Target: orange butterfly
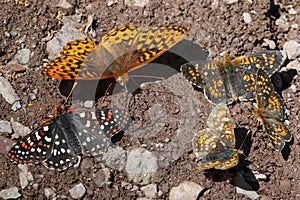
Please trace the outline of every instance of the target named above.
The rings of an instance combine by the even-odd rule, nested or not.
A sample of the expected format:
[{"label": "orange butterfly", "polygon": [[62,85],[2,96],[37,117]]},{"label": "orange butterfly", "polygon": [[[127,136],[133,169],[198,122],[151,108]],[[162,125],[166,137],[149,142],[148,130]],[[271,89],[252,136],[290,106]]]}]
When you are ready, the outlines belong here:
[{"label": "orange butterfly", "polygon": [[113,78],[123,86],[128,82],[128,72],[135,70],[150,62],[165,52],[181,40],[186,35],[187,30],[181,26],[173,25],[145,28],[137,27],[133,25],[123,25],[115,29],[114,29],[104,36],[100,44],[98,46],[95,42],[83,39],[72,41],[65,45],[59,56],[48,64],[43,70],[42,74],[47,77],[68,80],[87,80]]}]

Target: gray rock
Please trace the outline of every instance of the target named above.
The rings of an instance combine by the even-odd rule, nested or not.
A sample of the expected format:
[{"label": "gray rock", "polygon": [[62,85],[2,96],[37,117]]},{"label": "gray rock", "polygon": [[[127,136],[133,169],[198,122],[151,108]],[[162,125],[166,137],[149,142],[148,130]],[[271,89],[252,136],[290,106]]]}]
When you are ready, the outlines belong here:
[{"label": "gray rock", "polygon": [[185,182],[180,183],[179,186],[175,187],[172,188],[169,195],[169,199],[172,200],[192,199],[194,200],[197,199],[197,198],[199,194],[204,188],[197,184],[193,182],[183,181]]},{"label": "gray rock", "polygon": [[129,180],[138,183],[140,183],[145,185],[150,183],[152,177],[156,172],[158,168],[158,159],[156,155],[155,155],[151,152],[139,147],[134,149],[130,151],[128,151],[128,156],[125,169],[126,172]]},{"label": "gray rock", "polygon": [[6,155],[4,154],[8,154],[7,153],[13,145],[14,143],[13,141],[8,138],[4,137],[0,135],[0,153]]},{"label": "gray rock", "polygon": [[13,139],[19,139],[17,138],[23,137],[29,133],[30,131],[30,129],[26,126],[25,126],[22,124],[13,120],[12,118],[11,121],[11,125],[13,129],[14,133],[12,136]]},{"label": "gray rock", "polygon": [[108,168],[106,168],[98,170],[95,174],[93,174],[94,179],[94,183],[99,187],[104,187],[106,185],[111,185],[113,177],[113,176],[111,172]]},{"label": "gray rock", "polygon": [[45,188],[44,191],[44,193],[47,199],[51,198],[49,197],[54,197],[56,194],[54,190],[53,192],[53,190],[49,188]]},{"label": "gray rock", "polygon": [[20,164],[18,165],[19,171],[19,177],[20,181],[21,189],[23,189],[27,187],[29,183],[30,182],[34,181],[34,179],[32,173],[28,171],[28,167],[29,166]]},{"label": "gray rock", "polygon": [[21,108],[20,99],[20,98],[16,93],[14,89],[9,82],[4,77],[0,77],[0,89],[1,87],[0,93],[7,102],[12,105],[12,109],[14,110],[18,108]]},{"label": "gray rock", "polygon": [[70,41],[78,39],[85,38],[85,35],[78,30],[77,27],[83,26],[77,22],[71,17],[65,17],[61,20],[64,24],[60,30],[53,39],[48,42],[47,45],[46,49],[49,54],[47,58],[51,60],[58,56],[64,45]]},{"label": "gray rock", "polygon": [[83,184],[81,183],[80,183],[76,185],[71,189],[69,191],[70,194],[73,199],[78,199],[82,197],[83,197],[83,196],[86,192],[86,190]]},{"label": "gray rock", "polygon": [[16,199],[20,197],[22,195],[18,192],[18,188],[16,187],[11,187],[13,188],[5,189],[0,191],[0,197],[4,199]]},{"label": "gray rock", "polygon": [[237,194],[241,194],[247,197],[252,200],[256,200],[260,199],[260,195],[258,195],[255,191],[247,190],[241,189],[243,188],[236,187],[236,192]]},{"label": "gray rock", "polygon": [[30,50],[28,49],[21,49],[20,51],[19,49],[14,57],[14,60],[17,60],[19,64],[23,65],[27,64],[30,58]]},{"label": "gray rock", "polygon": [[11,125],[9,121],[1,120],[0,121],[0,133],[12,133],[12,129]]},{"label": "gray rock", "polygon": [[294,59],[300,55],[300,43],[297,42],[293,40],[287,42],[283,45],[283,49],[287,54],[289,59]]},{"label": "gray rock", "polygon": [[125,5],[128,6],[129,6],[144,7],[149,4],[149,0],[125,0]]},{"label": "gray rock", "polygon": [[157,184],[150,184],[145,186],[144,186],[140,188],[140,189],[145,195],[148,199],[152,199],[157,198],[158,192],[158,188]]},{"label": "gray rock", "polygon": [[106,166],[111,167],[109,168],[115,169],[119,171],[120,171],[124,170],[126,161],[126,151],[121,148],[121,147],[116,146],[114,147],[110,147],[106,153],[105,152],[102,159],[98,158],[95,159],[101,162],[104,162]]}]

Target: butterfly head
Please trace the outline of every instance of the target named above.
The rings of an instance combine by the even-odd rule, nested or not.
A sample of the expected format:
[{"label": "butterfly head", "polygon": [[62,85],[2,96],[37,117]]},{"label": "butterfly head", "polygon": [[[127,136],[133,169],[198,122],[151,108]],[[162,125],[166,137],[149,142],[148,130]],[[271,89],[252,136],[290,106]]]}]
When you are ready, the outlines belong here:
[{"label": "butterfly head", "polygon": [[117,82],[122,86],[125,86],[127,84],[128,80],[129,80],[128,75],[127,73],[123,74],[122,75],[120,74],[115,74],[114,77]]}]

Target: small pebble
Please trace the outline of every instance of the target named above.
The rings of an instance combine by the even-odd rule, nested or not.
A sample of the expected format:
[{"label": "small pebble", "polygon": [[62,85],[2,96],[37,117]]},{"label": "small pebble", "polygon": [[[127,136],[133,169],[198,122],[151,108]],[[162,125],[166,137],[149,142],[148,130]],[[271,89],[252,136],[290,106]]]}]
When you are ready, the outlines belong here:
[{"label": "small pebble", "polygon": [[80,183],[76,185],[71,189],[69,191],[70,194],[73,199],[79,199],[83,197],[83,196],[86,192],[86,190],[83,184],[81,183]]}]

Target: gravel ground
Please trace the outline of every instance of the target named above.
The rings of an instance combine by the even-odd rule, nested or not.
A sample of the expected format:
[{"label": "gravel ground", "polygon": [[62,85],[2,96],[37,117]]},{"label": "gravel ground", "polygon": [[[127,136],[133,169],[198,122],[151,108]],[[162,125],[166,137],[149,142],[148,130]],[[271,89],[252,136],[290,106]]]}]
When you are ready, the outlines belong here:
[{"label": "gravel ground", "polygon": [[[1,109],[0,152],[0,198],[8,198],[8,192],[11,198],[30,199],[78,199],[183,199],[255,199],[259,196],[263,199],[300,199],[300,159],[299,124],[300,84],[298,75],[300,58],[300,2],[296,0],[290,1],[254,1],[248,0],[180,1],[136,0],[76,1],[72,0],[14,1],[1,1],[0,46],[0,62],[1,88],[6,84],[11,85],[5,91],[1,89],[0,105]],[[187,27],[189,31],[186,38],[159,58],[134,73],[155,76],[165,75],[163,80],[141,78],[129,83],[129,89],[132,93],[129,104],[132,121],[121,136],[114,138],[116,145],[107,155],[107,162],[99,162],[94,158],[82,157],[80,165],[71,168],[63,172],[56,172],[40,166],[16,166],[4,156],[13,143],[33,129],[49,116],[54,114],[54,106],[63,103],[71,82],[44,78],[40,74],[42,66],[57,55],[64,42],[81,37],[87,37],[97,41],[110,30],[122,24],[134,24],[140,26],[159,26],[173,23]],[[285,50],[288,54],[289,60],[284,64],[283,69],[271,77],[276,89],[283,97],[289,112],[288,123],[293,139],[280,153],[273,150],[263,129],[256,126],[256,120],[251,116],[252,102],[237,103],[229,106],[231,111],[237,139],[237,148],[242,148],[244,152],[237,167],[224,171],[214,170],[198,171],[192,151],[191,139],[195,130],[206,128],[206,120],[212,107],[206,100],[202,92],[191,86],[178,71],[180,65],[188,61],[207,58],[221,60],[220,52],[228,51],[234,57],[249,53],[269,49]],[[76,89],[72,107],[87,106],[95,99],[94,89],[100,86],[96,99],[103,93],[110,82],[106,80],[99,83],[80,83]],[[134,174],[128,175],[128,167],[133,166],[135,160],[129,160],[130,156],[135,154],[146,160],[146,166],[137,166]],[[104,104],[120,98],[116,93],[105,99]],[[50,41],[60,35],[61,43],[54,43],[50,49]],[[87,84],[93,93],[83,93]],[[148,170],[145,177],[140,169]],[[21,105],[13,103],[16,99]],[[28,103],[36,105],[31,107]]]}]

